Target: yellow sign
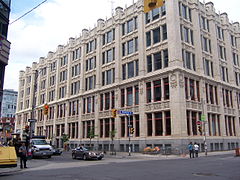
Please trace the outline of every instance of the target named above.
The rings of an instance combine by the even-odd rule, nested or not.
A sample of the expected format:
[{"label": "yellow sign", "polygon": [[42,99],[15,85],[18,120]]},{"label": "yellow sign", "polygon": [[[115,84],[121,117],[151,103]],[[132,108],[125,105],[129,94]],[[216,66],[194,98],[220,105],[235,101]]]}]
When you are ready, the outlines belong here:
[{"label": "yellow sign", "polygon": [[165,2],[165,0],[144,0],[144,13],[146,13],[156,8],[163,6]]}]

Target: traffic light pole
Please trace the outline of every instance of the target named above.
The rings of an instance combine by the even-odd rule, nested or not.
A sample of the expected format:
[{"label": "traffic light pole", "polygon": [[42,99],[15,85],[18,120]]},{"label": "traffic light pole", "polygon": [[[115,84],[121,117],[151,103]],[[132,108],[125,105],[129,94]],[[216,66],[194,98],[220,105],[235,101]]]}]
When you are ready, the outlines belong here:
[{"label": "traffic light pole", "polygon": [[[207,143],[206,128],[206,120],[205,118],[203,122],[204,128],[204,146],[205,156],[207,156]],[[203,98],[201,98],[202,108],[202,115],[204,115],[204,102]]]},{"label": "traffic light pole", "polygon": [[127,115],[128,121],[128,130],[129,144],[129,156],[131,156],[131,145],[130,147],[131,143],[130,130],[131,126],[130,121],[130,115]]}]

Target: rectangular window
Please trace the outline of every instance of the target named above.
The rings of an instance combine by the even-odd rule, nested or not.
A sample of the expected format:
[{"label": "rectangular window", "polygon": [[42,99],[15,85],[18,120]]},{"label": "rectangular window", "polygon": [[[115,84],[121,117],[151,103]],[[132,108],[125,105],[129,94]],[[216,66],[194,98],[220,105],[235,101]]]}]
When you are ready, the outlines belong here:
[{"label": "rectangular window", "polygon": [[158,81],[153,81],[154,89],[154,101],[156,102],[157,101],[161,101],[161,93],[162,95],[161,90],[161,80],[156,80]]},{"label": "rectangular window", "polygon": [[161,52],[160,52],[153,54],[154,62],[154,70],[162,69],[162,63],[161,56]]},{"label": "rectangular window", "polygon": [[150,96],[152,96],[151,93],[151,82],[147,82],[149,83],[146,83],[146,91],[147,95],[146,93],[147,99],[147,103],[151,102],[152,97]]},{"label": "rectangular window", "polygon": [[103,98],[103,94],[100,94],[100,111],[103,111],[103,105],[104,99]]},{"label": "rectangular window", "polygon": [[153,30],[153,44],[159,43],[160,41],[160,27],[159,27]]},{"label": "rectangular window", "polygon": [[110,93],[108,92],[109,93],[105,93],[105,110],[109,110],[110,106]]},{"label": "rectangular window", "polygon": [[121,89],[121,107],[124,107],[125,105],[125,89]]},{"label": "rectangular window", "polygon": [[115,92],[113,90],[111,93],[111,108],[114,109],[115,107]]},{"label": "rectangular window", "polygon": [[129,63],[128,64],[128,78],[134,77],[134,62],[133,61]]},{"label": "rectangular window", "polygon": [[122,67],[122,80],[125,80],[126,78],[126,64],[123,64]]},{"label": "rectangular window", "polygon": [[163,41],[167,39],[167,25],[165,23],[162,27],[162,39]]},{"label": "rectangular window", "polygon": [[149,55],[147,57],[147,72],[149,72],[147,73],[152,72],[152,57],[153,56]]},{"label": "rectangular window", "polygon": [[146,47],[152,46],[151,45],[151,31],[147,32],[146,33]]},{"label": "rectangular window", "polygon": [[155,118],[155,136],[162,136],[163,134],[163,123],[162,116],[162,112],[159,112],[154,114]]},{"label": "rectangular window", "polygon": [[121,117],[121,137],[125,137],[125,117]]},{"label": "rectangular window", "polygon": [[130,87],[128,88],[127,89],[127,106],[132,106],[133,104],[133,89],[134,88]]},{"label": "rectangular window", "polygon": [[139,105],[139,88],[137,84],[134,88],[135,88],[135,105]]},{"label": "rectangular window", "polygon": [[134,51],[134,43],[133,39],[127,42],[127,52],[128,54],[132,54]]},{"label": "rectangular window", "polygon": [[168,78],[164,78],[163,80],[164,86],[164,100],[169,100],[170,96],[169,83],[169,79]]},{"label": "rectangular window", "polygon": [[147,114],[147,134],[148,136],[152,136],[152,128],[153,130],[152,125],[152,114]]}]

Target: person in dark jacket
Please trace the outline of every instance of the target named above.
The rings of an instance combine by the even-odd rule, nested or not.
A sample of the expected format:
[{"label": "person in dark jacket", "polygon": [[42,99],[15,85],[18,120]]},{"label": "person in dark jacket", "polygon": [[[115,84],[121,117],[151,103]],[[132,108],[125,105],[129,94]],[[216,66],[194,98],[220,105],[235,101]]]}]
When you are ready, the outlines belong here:
[{"label": "person in dark jacket", "polygon": [[188,147],[190,158],[194,158],[194,147],[191,141],[188,145]]},{"label": "person in dark jacket", "polygon": [[21,147],[19,148],[20,160],[20,166],[21,170],[23,167],[26,168],[27,168],[26,164],[27,158],[27,148],[25,144],[26,143],[22,143]]}]

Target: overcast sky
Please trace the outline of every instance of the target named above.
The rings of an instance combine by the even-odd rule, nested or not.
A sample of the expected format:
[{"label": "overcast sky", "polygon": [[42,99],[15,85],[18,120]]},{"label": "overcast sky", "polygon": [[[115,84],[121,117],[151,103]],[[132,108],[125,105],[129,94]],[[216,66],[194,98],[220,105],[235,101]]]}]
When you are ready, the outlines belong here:
[{"label": "overcast sky", "polygon": [[[6,89],[11,89],[18,90],[19,70],[25,70],[26,66],[31,66],[34,61],[38,61],[40,57],[45,57],[50,50],[54,52],[59,44],[67,44],[69,37],[79,37],[79,36],[83,28],[93,28],[99,18],[105,19],[111,17],[112,6],[114,9],[118,6],[125,8],[126,4],[128,6],[132,4],[134,0],[86,0],[48,0],[48,1],[32,12],[20,20],[9,26],[8,39],[11,43],[11,47],[9,63],[6,69],[4,87]],[[236,21],[240,22],[240,15],[239,10],[240,4],[240,0],[232,0],[228,1],[224,0],[212,0],[215,6],[216,12],[227,12],[229,16],[230,21],[236,22]],[[12,0],[11,9],[10,22],[11,22],[23,14],[43,1],[44,0]],[[114,3],[110,2],[114,1]]]}]

